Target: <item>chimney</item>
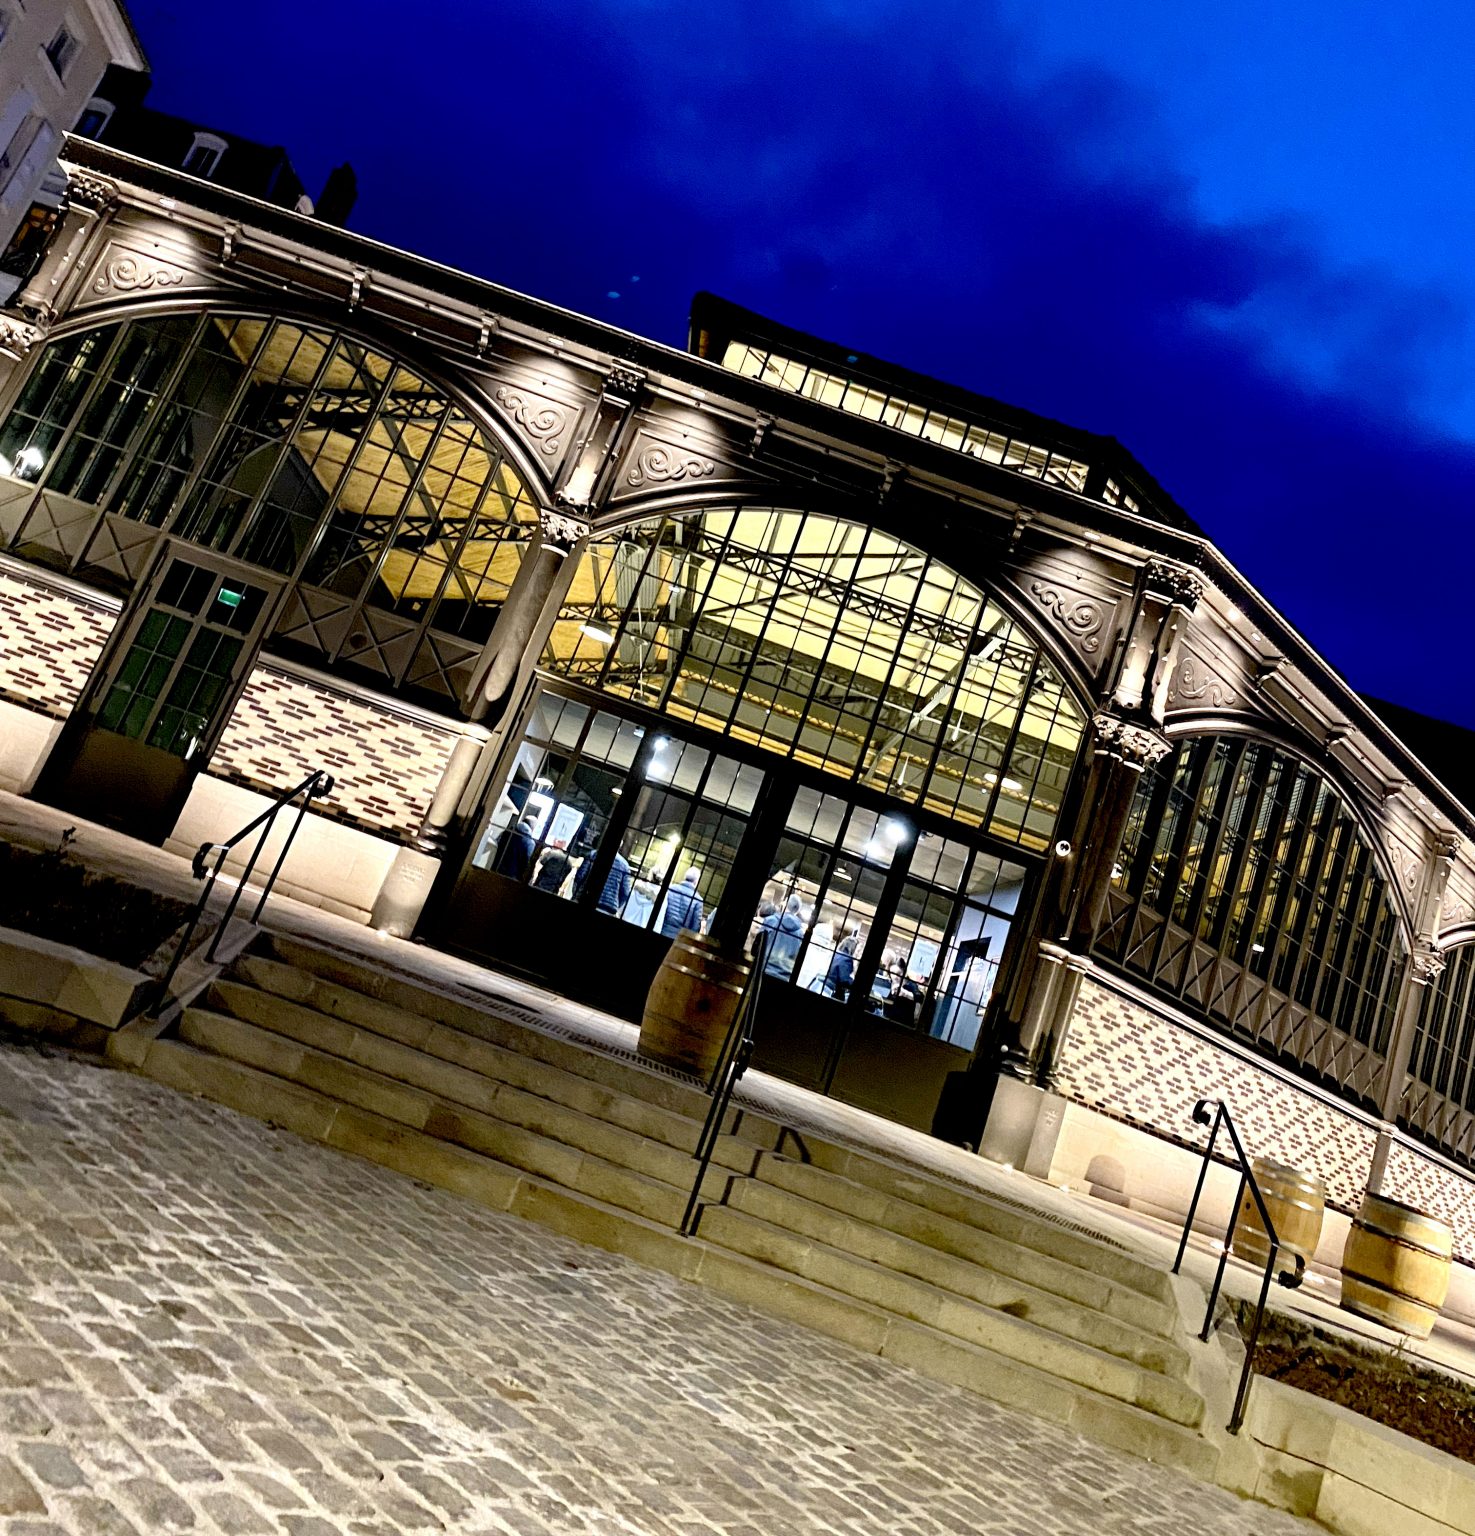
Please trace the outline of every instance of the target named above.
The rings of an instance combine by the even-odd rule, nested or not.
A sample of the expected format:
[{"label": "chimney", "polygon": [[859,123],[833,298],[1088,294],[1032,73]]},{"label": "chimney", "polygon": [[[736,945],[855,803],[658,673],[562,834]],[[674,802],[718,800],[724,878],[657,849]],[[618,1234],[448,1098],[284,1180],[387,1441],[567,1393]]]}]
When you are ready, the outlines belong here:
[{"label": "chimney", "polygon": [[341,227],[346,223],[356,201],[357,191],[356,176],[350,163],[344,162],[329,173],[321,194],[315,204],[316,216],[324,222]]}]

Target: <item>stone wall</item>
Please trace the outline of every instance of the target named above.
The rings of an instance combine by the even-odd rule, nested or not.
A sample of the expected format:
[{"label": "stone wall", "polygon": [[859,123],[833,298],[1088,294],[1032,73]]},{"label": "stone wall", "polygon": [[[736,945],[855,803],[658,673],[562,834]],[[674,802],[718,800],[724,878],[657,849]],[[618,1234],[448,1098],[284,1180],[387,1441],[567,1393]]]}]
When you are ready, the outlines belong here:
[{"label": "stone wall", "polygon": [[[1186,1146],[1201,1150],[1208,1131],[1191,1120],[1192,1105],[1202,1096],[1226,1100],[1250,1155],[1263,1155],[1319,1175],[1326,1184],[1328,1205],[1354,1213],[1364,1192],[1377,1138],[1377,1122],[1291,1079],[1213,1036],[1168,1018],[1097,979],[1085,979],[1059,1074],[1058,1090],[1083,1105]],[[1381,1192],[1448,1220],[1455,1235],[1456,1254],[1475,1263],[1475,1180],[1401,1139],[1394,1138]]]}]

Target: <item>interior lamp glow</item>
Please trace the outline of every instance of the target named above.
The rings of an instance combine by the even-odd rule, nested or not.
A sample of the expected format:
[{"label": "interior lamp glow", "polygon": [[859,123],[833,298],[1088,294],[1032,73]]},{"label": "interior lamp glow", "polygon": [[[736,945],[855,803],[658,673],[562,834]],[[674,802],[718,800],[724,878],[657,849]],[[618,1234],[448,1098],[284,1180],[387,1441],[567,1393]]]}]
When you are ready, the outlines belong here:
[{"label": "interior lamp glow", "polygon": [[614,637],[612,633],[597,625],[586,622],[580,624],[580,633],[602,644],[608,645],[613,643]]}]

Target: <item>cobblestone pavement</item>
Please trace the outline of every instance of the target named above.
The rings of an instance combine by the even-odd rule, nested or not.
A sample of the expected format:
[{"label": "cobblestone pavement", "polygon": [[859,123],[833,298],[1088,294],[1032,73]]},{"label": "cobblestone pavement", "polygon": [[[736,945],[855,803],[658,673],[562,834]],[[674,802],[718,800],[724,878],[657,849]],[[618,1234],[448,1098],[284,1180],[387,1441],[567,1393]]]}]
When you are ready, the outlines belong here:
[{"label": "cobblestone pavement", "polygon": [[789,1533],[1005,1536],[1310,1532],[1314,1527],[1088,1443],[640,1267],[478,1208],[218,1108],[57,1053],[0,1044],[0,1522],[7,1536],[125,1536],[192,1531],[224,1536],[384,1536],[444,1530],[463,1536],[785,1536]]}]

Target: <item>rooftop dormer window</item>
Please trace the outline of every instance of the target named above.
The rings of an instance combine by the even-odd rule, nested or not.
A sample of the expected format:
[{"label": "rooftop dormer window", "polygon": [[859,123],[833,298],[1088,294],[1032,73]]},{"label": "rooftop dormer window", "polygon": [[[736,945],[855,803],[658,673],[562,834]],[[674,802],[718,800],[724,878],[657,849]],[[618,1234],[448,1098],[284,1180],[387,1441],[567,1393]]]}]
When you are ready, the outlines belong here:
[{"label": "rooftop dormer window", "polygon": [[58,28],[51,41],[46,46],[43,51],[59,81],[65,81],[68,72],[79,51],[80,44],[65,25]]},{"label": "rooftop dormer window", "polygon": [[96,140],[101,137],[115,111],[114,104],[100,97],[93,97],[85,106],[76,123],[74,131],[78,136]]},{"label": "rooftop dormer window", "polygon": [[217,168],[221,158],[228,147],[226,141],[213,134],[197,132],[184,159],[182,168],[186,173],[205,179],[210,179]]}]

